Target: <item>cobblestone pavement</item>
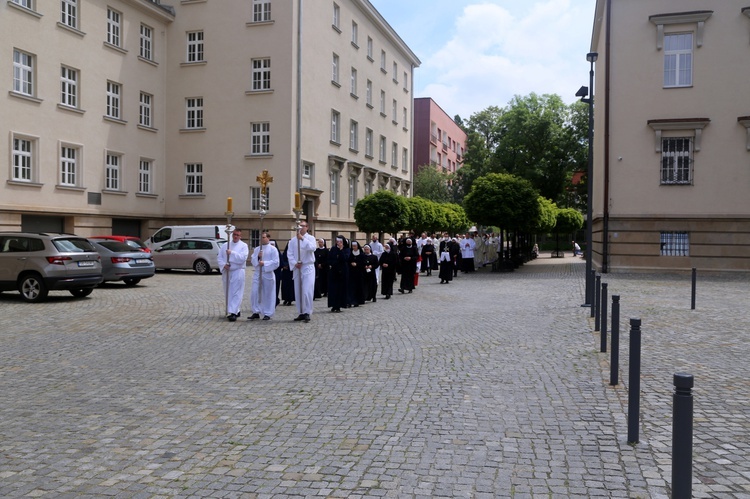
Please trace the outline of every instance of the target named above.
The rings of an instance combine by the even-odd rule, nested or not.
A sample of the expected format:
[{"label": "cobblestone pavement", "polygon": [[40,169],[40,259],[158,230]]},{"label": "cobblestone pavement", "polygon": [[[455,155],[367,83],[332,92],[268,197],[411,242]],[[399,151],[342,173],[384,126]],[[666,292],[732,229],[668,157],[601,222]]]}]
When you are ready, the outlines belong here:
[{"label": "cobblestone pavement", "polygon": [[[604,275],[610,294],[621,295],[621,385],[609,387],[609,357],[599,351],[599,338],[584,302],[584,265],[580,259],[539,259],[512,273],[481,272],[458,276],[450,285],[440,285],[438,276],[422,277],[416,292],[333,314],[318,300],[310,324],[294,322],[295,308],[280,306],[272,321],[225,321],[219,276],[184,272],[160,273],[135,288],[107,284],[82,301],[56,291],[45,304],[24,304],[15,292],[0,296],[0,497],[474,497],[596,497],[667,498],[671,488],[672,374],[685,371],[695,376],[693,497],[750,498],[750,387],[747,374],[750,328],[747,309],[750,275],[698,276],[696,310],[690,310],[690,276]],[[628,317],[642,318],[643,353],[640,443],[627,444]]]}]

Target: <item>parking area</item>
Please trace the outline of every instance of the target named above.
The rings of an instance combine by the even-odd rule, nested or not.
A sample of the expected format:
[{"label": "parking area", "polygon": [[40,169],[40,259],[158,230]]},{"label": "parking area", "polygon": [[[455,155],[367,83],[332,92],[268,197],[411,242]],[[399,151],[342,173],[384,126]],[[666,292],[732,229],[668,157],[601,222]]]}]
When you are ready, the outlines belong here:
[{"label": "parking area", "polygon": [[[687,372],[695,375],[694,497],[750,497],[750,383],[746,375],[750,333],[748,275],[699,276],[696,310],[690,310],[690,276],[605,275],[610,294],[621,296],[621,384],[609,387],[609,356],[599,353],[599,338],[584,302],[584,264],[580,258],[540,258],[511,273],[460,274],[450,285],[440,285],[438,276],[421,277],[416,292],[334,314],[318,299],[310,324],[295,322],[296,308],[279,306],[273,321],[225,321],[220,275],[200,276],[191,271],[160,272],[134,287],[108,283],[83,300],[53,292],[46,303],[27,304],[15,293],[0,293],[0,495],[10,497],[668,497],[671,472],[671,404],[673,372]],[[627,319],[642,318],[643,344],[641,442],[627,445]]]}]

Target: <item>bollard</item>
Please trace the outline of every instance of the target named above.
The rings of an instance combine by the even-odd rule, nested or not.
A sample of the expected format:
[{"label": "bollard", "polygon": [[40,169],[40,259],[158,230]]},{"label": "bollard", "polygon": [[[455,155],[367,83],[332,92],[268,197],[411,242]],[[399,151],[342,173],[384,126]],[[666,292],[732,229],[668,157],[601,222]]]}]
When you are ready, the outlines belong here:
[{"label": "bollard", "polygon": [[629,387],[628,402],[628,443],[633,444],[638,443],[639,437],[640,386],[641,356],[641,319],[637,318],[630,318],[630,329],[629,376],[628,383]]},{"label": "bollard", "polygon": [[607,352],[607,302],[608,298],[607,295],[608,283],[602,283],[601,298],[601,317],[600,350],[603,354]]},{"label": "bollard", "polygon": [[[590,312],[590,318],[594,318],[595,316],[596,304],[594,303],[593,296],[592,296],[590,301],[591,305]],[[589,294],[593,295],[594,293],[594,288],[593,290],[595,280],[596,278],[596,272],[595,270],[591,270],[591,272],[590,277],[591,275],[592,288]]]},{"label": "bollard", "polygon": [[595,298],[594,302],[596,311],[595,312],[595,324],[594,331],[600,331],[600,313],[601,279],[601,275],[596,275],[595,292]]},{"label": "bollard", "polygon": [[612,295],[611,330],[611,360],[610,385],[614,386],[618,385],[619,379],[619,321],[620,303],[619,305],[620,295]]},{"label": "bollard", "polygon": [[678,373],[673,378],[675,389],[673,400],[672,462],[672,499],[691,498],[692,490],[692,451],[693,429],[693,397],[691,391],[694,385],[693,375]]},{"label": "bollard", "polygon": [[695,310],[696,302],[696,268],[692,268],[692,276],[691,297],[691,310]]}]

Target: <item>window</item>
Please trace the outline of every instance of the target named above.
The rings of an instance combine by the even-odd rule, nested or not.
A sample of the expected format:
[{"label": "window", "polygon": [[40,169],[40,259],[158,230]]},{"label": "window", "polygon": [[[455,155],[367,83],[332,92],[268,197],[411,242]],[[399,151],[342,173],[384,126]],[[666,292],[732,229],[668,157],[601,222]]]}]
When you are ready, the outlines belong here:
[{"label": "window", "polygon": [[152,117],[152,104],[153,96],[147,93],[141,92],[140,95],[139,118],[139,124],[142,126],[151,128],[153,126]]},{"label": "window", "polygon": [[357,71],[355,68],[351,68],[351,74],[350,83],[351,87],[350,90],[350,94],[355,97],[358,95],[357,92]]},{"label": "window", "polygon": [[270,154],[270,123],[266,122],[260,123],[252,123],[251,128],[251,155],[266,155]]},{"label": "window", "polygon": [[349,206],[354,206],[356,202],[356,197],[357,177],[353,175],[349,177]]},{"label": "window", "polygon": [[121,13],[110,8],[107,8],[107,42],[112,45],[117,47],[121,47]]},{"label": "window", "polygon": [[34,65],[35,59],[33,55],[16,49],[13,50],[13,91],[28,96],[34,96],[35,89],[34,76]]},{"label": "window", "polygon": [[152,193],[153,187],[152,183],[153,167],[153,161],[146,159],[141,159],[139,165],[139,175],[138,192],[146,194]]},{"label": "window", "polygon": [[331,204],[338,204],[338,192],[339,176],[338,171],[332,171],[330,178],[331,183],[330,188],[330,192]]},{"label": "window", "polygon": [[398,74],[398,64],[395,60],[392,65],[393,65],[393,79],[394,83],[398,83],[398,78],[397,80]]},{"label": "window", "polygon": [[77,6],[78,0],[61,0],[61,24],[76,29],[78,28],[78,17]]},{"label": "window", "polygon": [[121,120],[121,85],[114,82],[108,81],[106,89],[106,116],[113,119]]},{"label": "window", "polygon": [[403,126],[405,130],[408,126],[408,111],[406,106],[404,106],[403,109]]},{"label": "window", "polygon": [[380,113],[382,116],[386,116],[385,111],[385,106],[386,96],[385,91],[381,90],[380,95]]},{"label": "window", "polygon": [[382,163],[386,163],[386,139],[385,137],[381,135],[380,137],[379,146],[379,161]]},{"label": "window", "polygon": [[60,178],[59,183],[63,186],[78,186],[78,160],[79,152],[78,148],[66,145],[62,145],[60,151]]},{"label": "window", "polygon": [[271,22],[271,0],[253,0],[253,22]]},{"label": "window", "polygon": [[369,35],[367,38],[367,58],[371,61],[373,61],[373,40]]},{"label": "window", "polygon": [[261,59],[252,59],[252,91],[262,91],[271,89],[270,81],[271,77],[271,62],[270,58],[265,58]]},{"label": "window", "polygon": [[203,31],[187,32],[187,62],[189,63],[204,62],[204,43],[203,45],[204,35]]},{"label": "window", "polygon": [[140,30],[139,55],[142,58],[150,61],[153,60],[153,55],[152,51],[153,43],[153,29],[141,23]]},{"label": "window", "polygon": [[106,156],[105,175],[105,190],[113,190],[117,191],[120,190],[121,166],[121,155],[107,152]]},{"label": "window", "polygon": [[398,105],[396,99],[392,99],[392,121],[395,123],[393,124],[397,123],[397,109]]},{"label": "window", "polygon": [[186,98],[186,129],[201,129],[204,127],[203,116],[203,97],[199,97],[195,98]]},{"label": "window", "polygon": [[664,87],[683,87],[692,85],[692,61],[693,39],[692,33],[686,33],[684,34],[670,34],[664,36]]},{"label": "window", "polygon": [[370,158],[374,157],[373,156],[373,130],[368,128],[366,129],[365,148],[365,155]]},{"label": "window", "polygon": [[680,138],[663,138],[662,144],[661,184],[691,184],[692,180],[691,169],[693,161],[692,158],[692,140],[688,137],[682,137]]},{"label": "window", "polygon": [[398,164],[398,145],[396,142],[392,142],[391,159],[391,166],[395,168],[397,168]]},{"label": "window", "polygon": [[660,256],[689,256],[689,232],[660,232]]},{"label": "window", "polygon": [[23,7],[30,10],[33,10],[33,0],[11,0],[12,2],[13,3]]},{"label": "window", "polygon": [[408,72],[406,71],[404,71],[403,76],[403,89],[406,91],[408,91]]},{"label": "window", "polygon": [[331,142],[338,144],[340,144],[340,113],[334,110],[333,110],[331,114]]},{"label": "window", "polygon": [[29,182],[34,181],[33,174],[34,157],[35,151],[35,141],[29,138],[13,137],[12,181]]},{"label": "window", "polygon": [[340,32],[340,8],[338,4],[334,3],[333,4],[333,14],[332,25],[336,30]]},{"label": "window", "polygon": [[332,57],[332,82],[336,83],[337,85],[339,82],[339,57],[338,55],[334,53]]},{"label": "window", "polygon": [[372,81],[368,79],[366,85],[366,103],[368,107],[372,108]]},{"label": "window", "polygon": [[349,146],[350,150],[354,151],[358,151],[358,122],[351,119],[350,126],[350,141]]},{"label": "window", "polygon": [[352,21],[352,26],[351,43],[356,47],[358,47],[358,24],[354,21]]},{"label": "window", "polygon": [[386,73],[386,52],[383,50],[381,50],[381,61],[380,68],[383,73]]},{"label": "window", "polygon": [[308,179],[312,178],[313,170],[313,164],[309,163],[303,163],[302,177],[306,179]]},{"label": "window", "polygon": [[63,66],[61,68],[61,98],[60,103],[65,106],[76,108],[78,107],[78,71],[74,69]]},{"label": "window", "polygon": [[186,194],[191,195],[203,194],[203,167],[202,163],[189,163],[185,165],[186,167]]},{"label": "window", "polygon": [[265,200],[263,197],[261,191],[261,186],[255,187],[250,187],[250,211],[258,212],[262,209],[268,209],[269,203],[268,205],[270,189],[267,185],[265,192]]},{"label": "window", "polygon": [[402,171],[408,171],[408,149],[404,147],[402,150]]}]

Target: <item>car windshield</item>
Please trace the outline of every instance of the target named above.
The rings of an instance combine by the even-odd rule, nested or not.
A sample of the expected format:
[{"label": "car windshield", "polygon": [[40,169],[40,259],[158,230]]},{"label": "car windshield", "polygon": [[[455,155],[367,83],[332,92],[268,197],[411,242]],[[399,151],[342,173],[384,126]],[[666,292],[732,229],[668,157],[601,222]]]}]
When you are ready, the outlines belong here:
[{"label": "car windshield", "polygon": [[125,252],[132,253],[133,249],[127,244],[122,242],[116,241],[102,241],[96,243],[105,248],[113,252],[119,252],[117,253]]},{"label": "car windshield", "polygon": [[96,252],[96,250],[92,244],[88,240],[81,238],[74,238],[59,238],[52,241],[55,247],[61,252]]}]

